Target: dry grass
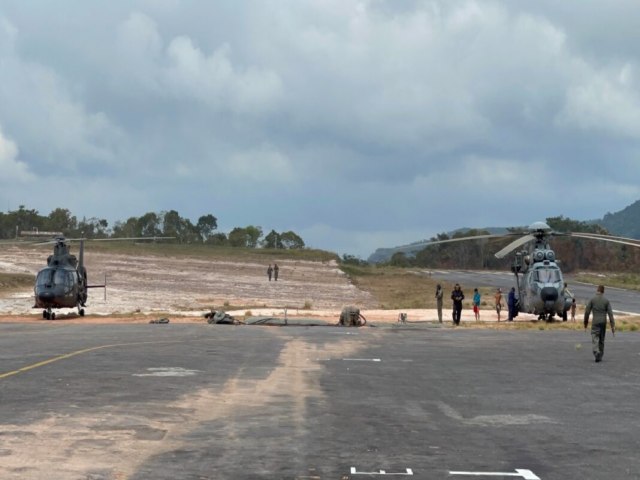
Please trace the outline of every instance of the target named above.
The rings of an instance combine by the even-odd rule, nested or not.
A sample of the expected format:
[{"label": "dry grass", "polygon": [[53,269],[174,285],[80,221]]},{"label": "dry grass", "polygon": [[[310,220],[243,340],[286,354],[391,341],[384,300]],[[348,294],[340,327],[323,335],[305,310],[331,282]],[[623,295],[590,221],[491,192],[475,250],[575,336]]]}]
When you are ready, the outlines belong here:
[{"label": "dry grass", "polygon": [[[380,308],[389,309],[416,308],[436,308],[435,291],[438,283],[442,284],[444,291],[444,305],[448,306],[451,302],[450,297],[454,284],[440,281],[432,278],[423,272],[410,269],[385,266],[363,266],[341,265],[342,269],[357,287],[372,294],[379,304]],[[494,307],[494,289],[490,287],[478,287],[482,296],[481,305],[482,309]],[[466,297],[462,308],[471,308],[473,295],[473,287],[467,288],[462,287]],[[502,303],[506,303],[505,296]]]},{"label": "dry grass", "polygon": [[640,290],[640,275],[632,273],[581,273],[575,276],[576,280],[587,283],[590,283],[596,285],[602,284],[608,286],[634,290]]},{"label": "dry grass", "polygon": [[[295,260],[318,261],[326,262],[339,259],[335,253],[313,249],[288,250],[284,249],[239,248],[201,244],[183,244],[163,242],[132,242],[128,241],[116,242],[94,242],[88,241],[85,245],[85,250],[107,253],[157,255],[178,257],[183,256],[216,260],[247,262],[254,261],[258,262],[286,260]],[[73,245],[73,250],[77,252],[78,246]]]}]

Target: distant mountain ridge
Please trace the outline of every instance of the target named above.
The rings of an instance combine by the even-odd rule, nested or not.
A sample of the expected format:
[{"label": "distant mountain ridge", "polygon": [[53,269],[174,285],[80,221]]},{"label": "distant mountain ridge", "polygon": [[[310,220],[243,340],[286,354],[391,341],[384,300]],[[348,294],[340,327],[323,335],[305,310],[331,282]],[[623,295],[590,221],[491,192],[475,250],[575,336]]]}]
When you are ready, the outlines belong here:
[{"label": "distant mountain ridge", "polygon": [[640,199],[625,208],[615,213],[608,213],[600,220],[596,220],[595,222],[608,230],[613,235],[640,239]]}]

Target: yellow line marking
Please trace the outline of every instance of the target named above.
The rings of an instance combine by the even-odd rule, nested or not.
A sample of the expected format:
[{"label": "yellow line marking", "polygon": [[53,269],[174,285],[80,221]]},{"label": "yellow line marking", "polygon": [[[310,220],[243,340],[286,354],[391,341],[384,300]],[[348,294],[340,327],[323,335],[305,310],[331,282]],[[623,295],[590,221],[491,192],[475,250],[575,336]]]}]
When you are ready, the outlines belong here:
[{"label": "yellow line marking", "polygon": [[0,374],[0,379],[5,378],[32,370],[55,362],[93,351],[102,349],[126,346],[149,344],[168,343],[175,343],[175,341],[167,341],[165,342],[142,342],[128,343],[104,345],[80,350],[62,355],[27,366],[21,368],[16,370]]}]

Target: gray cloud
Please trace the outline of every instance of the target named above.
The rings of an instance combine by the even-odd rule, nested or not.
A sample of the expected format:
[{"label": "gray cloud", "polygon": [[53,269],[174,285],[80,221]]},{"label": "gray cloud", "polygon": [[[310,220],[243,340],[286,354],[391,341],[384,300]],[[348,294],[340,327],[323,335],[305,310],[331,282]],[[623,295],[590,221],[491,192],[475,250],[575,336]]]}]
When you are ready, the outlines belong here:
[{"label": "gray cloud", "polygon": [[[80,214],[118,219],[173,207],[189,217],[214,212],[223,227],[250,224],[300,231],[311,245],[367,256],[372,247],[412,241],[460,226],[521,225],[559,213],[586,220],[622,208],[640,197],[638,160],[640,128],[639,62],[635,8],[632,2],[596,2],[418,1],[410,2],[333,0],[319,3],[273,0],[210,3],[170,0],[107,3],[6,1],[0,17],[0,127],[0,166],[24,184],[3,186],[0,200],[14,206],[21,203],[45,211],[63,205]],[[54,199],[38,186],[63,182]],[[607,21],[607,29],[593,23],[598,16]]]}]

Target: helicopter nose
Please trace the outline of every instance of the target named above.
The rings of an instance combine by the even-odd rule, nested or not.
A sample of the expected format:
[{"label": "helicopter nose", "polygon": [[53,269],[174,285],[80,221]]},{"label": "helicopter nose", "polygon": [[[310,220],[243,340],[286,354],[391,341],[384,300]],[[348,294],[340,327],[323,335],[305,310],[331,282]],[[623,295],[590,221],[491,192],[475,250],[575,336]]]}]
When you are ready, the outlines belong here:
[{"label": "helicopter nose", "polygon": [[43,292],[39,292],[38,295],[39,300],[44,301],[50,301],[54,299],[54,293],[50,291],[41,291]]},{"label": "helicopter nose", "polygon": [[550,287],[544,287],[541,291],[540,296],[541,294],[541,299],[546,302],[549,301],[556,301],[558,298],[558,292],[556,288]]}]

